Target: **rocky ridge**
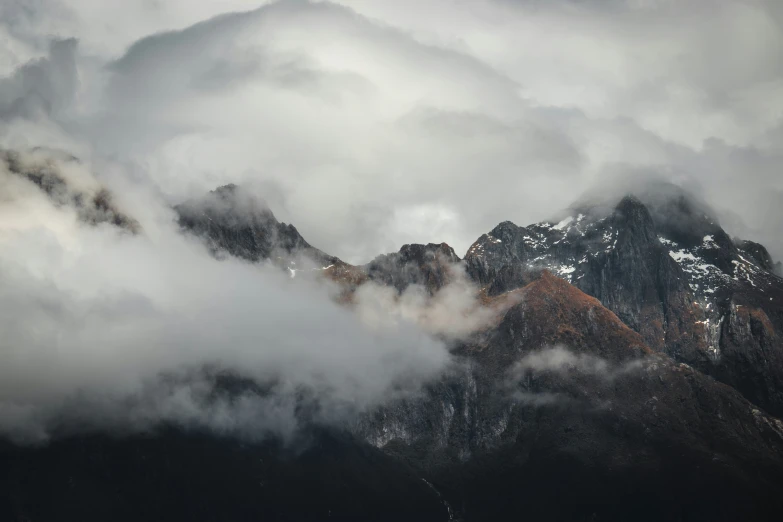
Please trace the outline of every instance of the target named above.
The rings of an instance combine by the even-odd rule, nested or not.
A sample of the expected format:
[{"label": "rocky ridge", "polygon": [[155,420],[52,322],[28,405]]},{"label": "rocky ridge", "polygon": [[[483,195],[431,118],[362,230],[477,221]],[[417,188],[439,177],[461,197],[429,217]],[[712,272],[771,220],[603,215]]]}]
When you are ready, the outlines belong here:
[{"label": "rocky ridge", "polygon": [[458,363],[419,396],[390,403],[336,432],[314,427],[299,450],[282,449],[275,441],[253,444],[182,431],[173,426],[158,434],[120,440],[79,435],[42,448],[0,447],[5,492],[0,498],[0,513],[10,520],[99,520],[121,511],[131,519],[213,519],[251,520],[270,516],[280,520],[501,520],[523,516],[537,520],[775,520],[783,508],[778,492],[783,479],[783,424],[778,418],[781,406],[781,280],[763,246],[729,238],[705,207],[677,189],[623,199],[615,206],[578,204],[564,218],[523,227],[505,221],[477,240],[461,260],[447,244],[406,245],[363,266],[352,266],[309,245],[293,226],[279,222],[264,202],[230,184],[175,208],[183,231],[201,238],[216,257],[233,256],[253,262],[271,261],[294,278],[301,269],[324,275],[350,292],[369,281],[402,291],[419,284],[432,296],[450,283],[459,264],[476,284],[479,301],[497,311],[492,321],[449,346]]},{"label": "rocky ridge", "polygon": [[559,222],[544,222],[521,228],[509,222],[502,223],[473,243],[465,257],[468,274],[493,296],[527,284],[531,275],[545,268],[599,300],[626,324],[641,334],[649,346],[735,387],[753,402],[778,415],[783,414],[783,321],[783,279],[777,276],[766,249],[753,243],[732,240],[710,215],[699,209],[686,193],[677,191],[663,204],[646,203],[633,196],[627,197],[609,211],[604,207],[581,207]]},{"label": "rocky ridge", "polygon": [[[474,242],[463,259],[468,276],[480,286],[486,305],[502,308],[501,321],[452,348],[464,364],[427,390],[426,397],[385,407],[359,422],[352,430],[363,439],[419,469],[452,503],[461,498],[464,506],[448,508],[470,520],[503,514],[486,498],[499,499],[477,480],[497,464],[485,464],[505,454],[514,463],[509,473],[521,481],[545,468],[571,467],[589,476],[599,474],[618,487],[617,476],[634,483],[653,483],[670,498],[647,506],[652,519],[685,517],[680,510],[690,497],[717,491],[733,492],[725,504],[698,504],[702,514],[725,520],[728,516],[762,517],[780,475],[783,423],[765,412],[780,412],[781,348],[776,297],[783,297],[781,282],[763,246],[731,239],[708,213],[684,193],[668,189],[667,198],[646,201],[630,195],[614,206],[580,206],[564,219],[521,227],[506,221]],[[423,285],[431,295],[448,283],[450,270],[461,261],[447,244],[405,245],[399,252],[380,256],[367,265],[350,268],[354,286],[370,280],[402,291],[412,284]],[[638,517],[638,504],[612,507],[618,512],[582,511],[583,503],[560,512],[540,503],[559,476],[543,475],[554,482],[531,485],[524,507],[547,519]],[[566,368],[527,369],[519,380],[518,365],[528,357],[538,357],[554,346],[563,346]],[[697,485],[680,477],[682,457],[697,471]],[[612,506],[611,492],[599,488],[591,494]],[[542,451],[547,457],[518,459]],[[660,477],[670,477],[672,484],[659,483]],[[483,491],[482,495],[466,495],[466,491]],[[603,459],[613,463],[608,472]]]}]

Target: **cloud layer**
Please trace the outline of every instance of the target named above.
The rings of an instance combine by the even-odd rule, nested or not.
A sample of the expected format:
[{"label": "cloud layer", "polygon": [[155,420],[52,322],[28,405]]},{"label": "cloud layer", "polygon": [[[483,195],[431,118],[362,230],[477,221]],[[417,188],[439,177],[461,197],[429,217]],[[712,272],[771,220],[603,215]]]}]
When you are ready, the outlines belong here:
[{"label": "cloud layer", "polygon": [[[212,258],[201,243],[180,233],[170,210],[136,187],[147,212],[140,220],[141,232],[134,233],[105,222],[85,223],[73,198],[48,195],[32,181],[8,169],[6,162],[0,162],[0,369],[0,433],[21,441],[38,441],[76,429],[145,430],[164,422],[256,438],[269,434],[290,435],[305,421],[342,423],[378,404],[417,392],[423,383],[436,377],[451,361],[445,345],[403,317],[393,327],[379,328],[362,321],[361,302],[358,314],[333,302],[329,288],[305,277],[291,278],[277,267]],[[59,161],[54,155],[39,153],[24,157],[27,169],[44,168],[57,172],[74,194],[98,189],[86,165]],[[231,393],[226,381],[244,383]],[[132,209],[132,197],[118,203]]]},{"label": "cloud layer", "polygon": [[[460,254],[481,234],[506,218],[522,224],[550,217],[609,174],[630,177],[651,170],[671,179],[694,185],[720,211],[731,230],[768,243],[777,257],[783,256],[783,246],[776,233],[780,219],[783,100],[777,94],[783,87],[783,11],[775,0],[700,0],[685,3],[662,0],[571,1],[435,0],[425,2],[345,1],[341,3],[292,1],[258,3],[250,1],[137,3],[78,0],[40,0],[32,4],[6,3],[3,28],[10,43],[5,72],[17,84],[46,63],[25,61],[47,56],[59,90],[49,93],[58,125],[83,138],[90,152],[122,161],[156,184],[173,202],[228,182],[259,184],[279,218],[295,223],[312,245],[350,261],[363,262],[405,243],[448,241]],[[78,91],[62,68],[63,56],[49,50],[48,35],[79,38]]]},{"label": "cloud layer", "polygon": [[[515,401],[538,407],[569,403],[575,400],[597,400],[591,395],[595,392],[588,387],[577,386],[566,393],[559,391],[550,391],[560,389],[562,384],[571,381],[575,383],[583,379],[593,380],[602,385],[611,385],[615,380],[641,371],[651,361],[643,358],[635,359],[620,363],[615,363],[600,357],[584,353],[576,353],[563,346],[552,346],[527,354],[508,369],[504,385],[510,390]],[[541,391],[538,380],[554,377]],[[573,390],[577,390],[576,397]]]}]

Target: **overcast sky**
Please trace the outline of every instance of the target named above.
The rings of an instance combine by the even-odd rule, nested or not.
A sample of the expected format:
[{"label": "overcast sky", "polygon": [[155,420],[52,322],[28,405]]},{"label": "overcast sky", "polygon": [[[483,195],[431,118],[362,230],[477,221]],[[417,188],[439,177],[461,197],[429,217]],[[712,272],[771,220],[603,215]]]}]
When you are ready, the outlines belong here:
[{"label": "overcast sky", "polygon": [[778,229],[783,217],[783,124],[783,2],[772,0],[351,0],[336,2],[217,0],[0,0],[0,139],[4,146],[58,143],[106,168],[107,183],[117,169],[174,202],[229,182],[250,185],[264,195],[281,221],[293,222],[311,244],[349,261],[362,262],[411,242],[449,242],[461,256],[479,235],[506,219],[524,225],[550,217],[610,174],[628,176],[653,171],[679,182],[697,183],[706,199],[718,209],[730,230],[767,243],[778,259],[783,255]]}]

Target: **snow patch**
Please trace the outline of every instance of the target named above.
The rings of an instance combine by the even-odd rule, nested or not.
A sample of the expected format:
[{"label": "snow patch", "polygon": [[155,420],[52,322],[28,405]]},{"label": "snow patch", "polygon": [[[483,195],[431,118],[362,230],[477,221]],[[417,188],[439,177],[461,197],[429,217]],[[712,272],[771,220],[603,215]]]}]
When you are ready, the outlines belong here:
[{"label": "snow patch", "polygon": [[554,226],[552,228],[556,229],[557,230],[562,230],[570,224],[573,220],[573,216],[568,216],[568,217],[564,219]]},{"label": "snow patch", "polygon": [[678,251],[670,251],[669,253],[670,257],[676,261],[676,262],[681,263],[686,260],[695,262],[698,258],[691,253],[684,250],[680,250]]},{"label": "snow patch", "polygon": [[562,266],[558,268],[558,272],[560,275],[564,275],[571,274],[576,271],[575,267],[571,266]]},{"label": "snow patch", "polygon": [[703,238],[703,247],[706,249],[719,249],[719,247],[716,242],[715,244],[714,237],[715,236],[709,235],[708,235]]}]

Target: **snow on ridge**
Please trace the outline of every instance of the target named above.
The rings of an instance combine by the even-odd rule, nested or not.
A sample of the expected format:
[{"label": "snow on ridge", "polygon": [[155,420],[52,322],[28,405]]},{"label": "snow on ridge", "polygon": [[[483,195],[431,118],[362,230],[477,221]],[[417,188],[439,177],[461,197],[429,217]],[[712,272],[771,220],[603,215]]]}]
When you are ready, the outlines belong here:
[{"label": "snow on ridge", "polygon": [[685,260],[695,262],[699,260],[694,254],[682,249],[677,251],[670,251],[669,253],[670,257],[676,261],[676,262],[681,263]]},{"label": "snow on ridge", "polygon": [[574,266],[562,265],[564,266],[560,266],[557,270],[558,274],[563,275],[567,275],[572,274],[576,270]]},{"label": "snow on ridge", "polygon": [[573,216],[568,216],[568,217],[564,219],[557,224],[552,227],[554,229],[558,230],[562,230],[567,227],[570,223],[572,223],[574,219]]},{"label": "snow on ridge", "polygon": [[707,249],[719,249],[719,247],[715,241],[714,236],[710,235],[708,235],[703,238],[703,244],[702,246]]},{"label": "snow on ridge", "polygon": [[730,277],[719,268],[713,264],[708,263],[701,257],[686,249],[677,249],[678,245],[674,242],[660,236],[659,237],[660,242],[669,248],[669,256],[678,264],[688,277],[688,283],[691,289],[698,294],[707,294],[711,295],[715,294],[721,281],[726,282]]},{"label": "snow on ridge", "polygon": [[759,275],[760,271],[755,264],[751,262],[742,256],[739,256],[742,263],[733,259],[732,263],[735,267],[735,271],[734,280],[739,282],[740,268],[745,280],[749,282],[753,287],[758,288],[758,286],[750,275]]}]

